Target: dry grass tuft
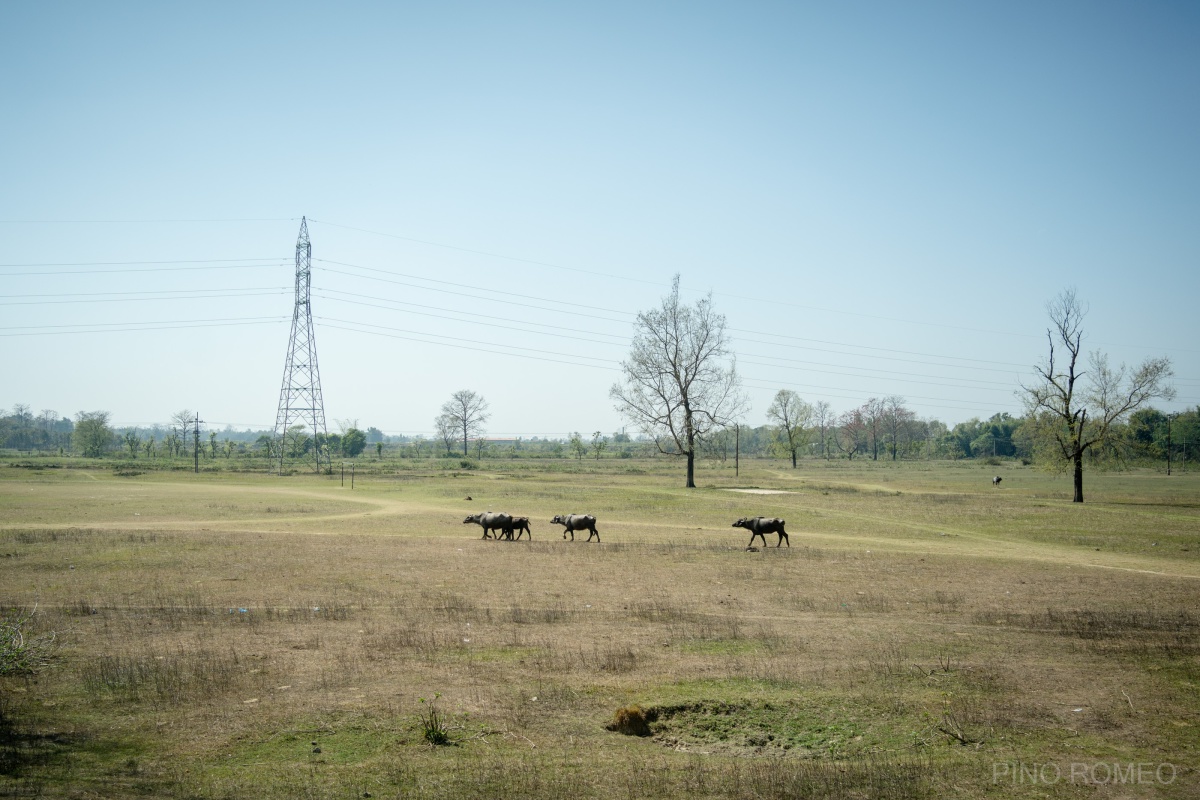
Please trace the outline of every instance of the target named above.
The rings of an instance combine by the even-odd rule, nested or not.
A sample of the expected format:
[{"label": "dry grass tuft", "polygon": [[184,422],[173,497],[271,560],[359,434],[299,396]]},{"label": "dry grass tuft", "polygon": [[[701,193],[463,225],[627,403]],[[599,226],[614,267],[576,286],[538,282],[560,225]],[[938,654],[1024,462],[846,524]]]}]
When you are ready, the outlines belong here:
[{"label": "dry grass tuft", "polygon": [[605,729],[626,735],[644,737],[650,736],[651,732],[646,713],[638,704],[617,709],[611,722],[607,725]]}]

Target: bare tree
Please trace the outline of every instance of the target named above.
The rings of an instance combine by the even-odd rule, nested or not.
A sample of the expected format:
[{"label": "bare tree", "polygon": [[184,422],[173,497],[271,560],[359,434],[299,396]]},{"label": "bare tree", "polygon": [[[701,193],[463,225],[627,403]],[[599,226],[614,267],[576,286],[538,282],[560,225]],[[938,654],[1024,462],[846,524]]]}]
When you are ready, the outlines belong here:
[{"label": "bare tree", "polygon": [[867,434],[867,427],[861,408],[848,411],[842,414],[833,432],[833,441],[838,450],[847,455],[848,459],[852,460],[855,454],[864,450],[866,446]]},{"label": "bare tree", "polygon": [[670,292],[658,307],[638,313],[630,355],[622,364],[624,382],[613,385],[609,393],[619,412],[653,439],[660,453],[687,458],[686,488],[695,488],[694,473],[697,444],[710,432],[732,422],[746,407],[726,333],[725,318],[713,310],[711,294],[688,306],[679,299],[679,274],[675,275]]},{"label": "bare tree", "polygon": [[1104,442],[1113,426],[1153,398],[1171,399],[1176,392],[1166,382],[1174,374],[1169,358],[1149,358],[1132,371],[1123,364],[1115,370],[1109,367],[1106,355],[1096,352],[1089,353],[1089,371],[1081,371],[1082,320],[1086,313],[1073,289],[1067,289],[1046,305],[1052,325],[1047,331],[1049,353],[1046,361],[1035,367],[1036,381],[1031,385],[1021,384],[1028,417],[1034,428],[1035,438],[1052,443],[1051,449],[1059,465],[1073,467],[1074,502],[1083,503],[1083,456],[1087,450]]},{"label": "bare tree", "polygon": [[832,406],[826,401],[821,400],[815,404],[813,414],[813,423],[819,432],[821,453],[824,458],[828,459],[828,445],[829,431],[836,423]]},{"label": "bare tree", "polygon": [[901,442],[907,443],[911,436],[911,429],[917,415],[905,406],[905,399],[900,396],[893,395],[884,398],[881,402],[881,422],[885,439],[890,450],[893,461],[897,460],[897,452]]},{"label": "bare tree", "polygon": [[872,460],[877,460],[882,429],[883,413],[883,404],[879,399],[872,397],[859,409],[864,428],[867,446],[870,450]]},{"label": "bare tree", "polygon": [[804,401],[796,392],[789,390],[779,390],[766,413],[768,418],[777,424],[779,440],[785,445],[790,454],[793,468],[797,467],[797,450],[807,444],[809,437],[808,427],[812,420],[814,412],[813,406]]},{"label": "bare tree", "polygon": [[18,404],[14,405],[12,415],[18,432],[16,449],[33,450],[32,435],[34,418],[31,408],[28,404]]},{"label": "bare tree", "polygon": [[450,414],[444,413],[438,416],[435,420],[435,426],[438,434],[445,446],[447,456],[451,455],[454,440],[456,433],[456,421]]},{"label": "bare tree", "polygon": [[482,435],[485,431],[483,425],[490,417],[486,400],[472,391],[463,389],[456,392],[441,408],[442,415],[452,419],[456,434],[461,434],[464,457],[469,455],[468,444],[470,438]]},{"label": "bare tree", "polygon": [[172,433],[171,444],[172,454],[178,457],[186,441],[186,436],[193,421],[194,414],[191,410],[183,409],[171,415],[171,429]]}]

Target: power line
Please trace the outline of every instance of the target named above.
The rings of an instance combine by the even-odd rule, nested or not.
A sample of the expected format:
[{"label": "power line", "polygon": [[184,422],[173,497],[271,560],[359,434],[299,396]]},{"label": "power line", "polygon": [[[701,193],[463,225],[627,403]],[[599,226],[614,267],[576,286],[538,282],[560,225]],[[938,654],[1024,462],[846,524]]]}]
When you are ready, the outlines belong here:
[{"label": "power line", "polygon": [[[970,362],[1027,368],[1027,365],[1010,362],[991,361],[989,360],[918,352],[832,341],[765,332],[734,328],[727,328],[732,332],[748,333],[754,335],[768,336],[799,341],[833,345],[845,347],[865,349],[880,352],[903,354]],[[865,354],[844,353],[848,355],[858,355],[864,357],[872,357]],[[957,365],[940,365],[944,366],[954,366],[958,369]]]},{"label": "power line", "polygon": [[[443,338],[461,342],[467,342],[471,344],[456,344],[383,332],[328,324],[327,318],[318,318],[324,327],[434,345],[529,359],[611,371],[621,371],[617,368],[602,366],[598,364],[586,364],[490,349],[473,345],[489,344],[474,340],[462,339],[455,337],[442,337],[431,334],[420,334],[437,339]],[[783,381],[772,381],[747,375],[744,380],[765,383],[771,385],[750,387],[769,390],[782,385],[845,392],[855,392],[859,391],[842,387],[831,387],[812,384],[802,384]],[[994,409],[991,405],[978,404],[971,408],[951,406],[931,406],[950,409],[973,411],[980,409]],[[906,399],[931,400],[937,402],[944,402],[950,398],[906,395]],[[853,399],[861,402],[864,397],[886,393],[865,391],[844,399]],[[569,358],[591,358],[574,354],[554,353]],[[534,352],[548,352],[531,348],[517,348],[506,345],[498,345],[515,349],[530,350]],[[385,331],[398,330],[381,326],[370,326],[380,328]],[[340,320],[332,320],[349,324],[362,324]],[[591,359],[601,361],[605,359]],[[609,361],[614,364],[620,362]]]},{"label": "power line", "polygon": [[[100,295],[143,295],[166,294],[204,293],[231,291],[231,289],[223,288],[219,289],[187,289],[165,290],[126,291],[112,292],[82,292],[60,293],[26,294],[0,295],[4,298],[59,297],[93,296]],[[276,290],[280,287],[246,287],[242,289],[232,289],[232,291],[259,291]]]},{"label": "power line", "polygon": [[111,219],[105,220],[91,219],[63,220],[0,220],[0,224],[148,224],[171,223],[216,223],[239,222],[272,222],[293,221],[297,218],[215,218],[211,219]]},{"label": "power line", "polygon": [[[587,309],[591,311],[597,310],[630,316],[637,316],[634,312],[599,307],[592,304],[544,298],[501,290],[464,284],[456,282],[427,278],[386,270],[324,259],[314,259],[323,263],[331,264],[406,278],[410,280],[417,280],[487,292],[491,295],[501,295],[550,303],[557,303]],[[386,280],[371,276],[340,272],[340,273],[371,280]],[[412,287],[413,285],[395,281],[384,281]],[[413,288],[435,290],[430,287],[417,286]],[[477,299],[489,299],[495,302],[494,297]],[[336,270],[326,271],[341,272]]]},{"label": "power line", "polygon": [[[523,307],[575,316],[585,316],[595,319],[612,322],[625,322],[590,313],[598,308],[593,305],[533,296],[442,280],[420,278],[402,273],[322,259],[313,259],[319,261],[418,280],[423,280],[493,294],[587,309],[583,312],[539,306],[525,303],[514,303]],[[1002,362],[980,359],[915,352],[792,336],[763,331],[729,328],[730,332],[737,332],[802,341],[809,341],[846,347],[874,350],[880,352],[896,353],[979,363],[1025,367],[1013,362]],[[470,294],[365,275],[359,275],[325,267],[324,271],[430,291],[446,293],[495,303],[495,297]],[[636,313],[614,309],[599,308],[599,310],[636,317]],[[761,342],[783,346],[789,346],[782,343]],[[865,354],[847,354],[869,357]]]},{"label": "power line", "polygon": [[137,302],[175,300],[187,300],[268,296],[272,296],[286,293],[286,289],[281,291],[201,295],[189,295],[174,297],[133,297],[81,300],[22,301],[18,302],[0,302],[2,306],[21,305],[76,304],[122,302]]},{"label": "power line", "polygon": [[[275,318],[246,318],[242,320],[210,320],[145,323],[101,323],[70,325],[30,326],[0,327],[0,331],[25,331],[13,333],[0,333],[1,337],[28,336],[41,336],[100,333],[135,332],[197,328],[224,327],[271,324],[286,321],[285,317]],[[71,328],[74,330],[28,330],[40,328]],[[124,325],[135,325],[138,327],[117,327]]]},{"label": "power line", "polygon": [[[1011,362],[1000,362],[987,360],[918,352],[876,347],[778,334],[771,332],[742,329],[730,328],[731,332],[748,333],[754,335],[788,339],[796,341],[813,342],[853,348],[875,350],[879,352],[896,353],[959,361],[1025,367]],[[537,300],[541,302],[564,304],[587,309],[590,313],[597,307],[590,305],[566,302],[548,298],[532,297],[528,295],[463,284],[455,282],[424,278],[403,273],[360,265],[321,259],[317,260],[361,270],[403,277],[408,279],[436,283],[462,288],[466,288],[491,294],[501,294],[512,297]],[[327,268],[326,271],[363,279],[382,281],[413,288],[417,288],[433,291],[447,291],[433,287],[410,284],[401,281],[387,280],[368,275],[360,275]],[[108,264],[167,263],[212,263],[231,260],[209,260],[204,262],[192,261],[156,262],[90,262],[97,264]],[[559,313],[578,314],[578,312],[565,311],[561,309],[547,308],[526,303],[524,307]],[[481,300],[491,300],[492,298],[458,292],[447,292],[453,294]],[[836,351],[825,351],[840,355],[848,355],[860,357],[880,357],[862,353],[847,353]],[[928,362],[914,362],[937,366],[954,366],[958,368],[973,368],[966,365],[953,365],[935,364]],[[634,313],[615,309],[601,309],[609,312],[631,316]],[[589,313],[591,317],[605,321],[617,322],[620,320],[614,320]],[[789,346],[779,342],[758,342],[764,344],[770,344],[778,346]],[[596,335],[614,336],[611,334],[600,334]],[[805,349],[820,349],[809,347]]]},{"label": "power line", "polygon": [[326,221],[312,220],[316,222],[334,227],[423,244],[431,246],[516,262],[609,278],[656,286],[665,285],[660,282],[634,278],[578,268],[564,266],[546,262],[517,257],[441,243],[404,236],[348,226]]},{"label": "power line", "polygon": [[[713,290],[714,295],[750,301],[756,303],[766,303],[788,307],[922,326],[1031,339],[1041,339],[1041,334],[1028,334],[1009,331],[1000,331],[879,315],[792,303],[772,298],[760,298]],[[432,246],[555,269],[657,286],[666,286],[667,284],[610,273],[589,270],[480,250],[476,250],[453,245],[323,221],[313,220],[322,224],[349,230],[402,240],[411,241]],[[1102,346],[1134,347],[1147,350],[1154,349],[1143,345],[1130,345],[1099,342]],[[1182,348],[1165,348],[1174,351],[1193,353],[1200,351]],[[684,287],[680,287],[690,291],[703,291]]]},{"label": "power line", "polygon": [[266,258],[207,259],[168,260],[128,261],[75,262],[23,263],[0,264],[0,267],[7,268],[58,267],[69,266],[125,266],[171,264],[220,264],[259,261],[283,264],[287,262],[278,257]]},{"label": "power line", "polygon": [[[573,353],[563,353],[545,350],[541,348],[533,348],[479,341],[459,337],[447,336],[371,324],[325,317],[320,317],[322,321],[330,321],[339,323],[402,333],[412,335],[428,336],[458,342],[466,342],[479,345],[483,344],[515,350],[520,350],[560,356],[609,363],[620,363],[614,360]],[[342,328],[346,330],[354,330],[349,328]],[[360,331],[369,333],[373,331]]]},{"label": "power line", "polygon": [[[760,389],[773,390],[780,386],[787,386],[810,389],[829,390],[841,392],[852,392],[856,390],[839,387],[829,387],[817,385],[782,381],[768,381],[764,379],[753,377],[746,377],[745,381],[756,381],[769,385],[750,387]],[[933,403],[923,403],[930,407],[950,410],[969,411],[977,411],[978,409],[995,410],[995,406],[982,404],[969,404],[974,407],[937,405],[934,403],[949,401],[954,403],[953,399],[912,395],[904,395],[906,402],[910,399],[932,401]],[[845,395],[820,395],[845,399],[861,403],[866,398],[883,394],[879,392],[864,392],[853,396]]]},{"label": "power line", "polygon": [[750,361],[742,362],[752,366],[761,366],[776,369],[782,369],[811,372],[847,377],[866,378],[876,380],[883,379],[895,381],[914,383],[933,386],[937,386],[995,392],[1005,391],[1010,392],[1015,388],[1010,385],[1008,389],[1001,389],[986,387],[972,386],[956,383],[942,383],[898,377],[884,376],[877,376],[789,366],[762,363]]},{"label": "power line", "polygon": [[503,355],[533,360],[615,371],[619,371],[617,368],[560,360],[494,350],[484,348],[453,344],[387,333],[349,328],[337,325],[332,325],[322,322],[325,327],[353,332],[441,346],[487,353]]},{"label": "power line", "polygon": [[[616,274],[570,267],[562,265],[468,248],[411,237],[354,227],[326,221],[312,220],[318,223],[349,230],[424,244],[441,248],[539,266],[655,286],[666,286],[661,282],[632,278]],[[714,291],[713,294],[756,302],[763,302],[809,310],[813,310],[912,324],[1030,338],[1040,338],[1029,334],[986,330],[921,321],[917,321],[792,303],[771,299],[765,299]]]},{"label": "power line", "polygon": [[[929,385],[993,391],[1011,391],[1013,386],[1011,382],[984,381],[972,379],[961,379],[956,383],[940,383],[920,380],[916,378],[942,378],[943,376],[903,373],[892,370],[879,370],[871,368],[864,368],[869,372],[884,373],[876,375],[766,364],[749,361],[742,361],[747,364],[793,370],[801,370],[842,376],[892,380]],[[407,314],[412,314],[461,323],[480,325],[538,335],[548,335],[560,339],[568,339],[610,346],[628,346],[630,340],[627,336],[623,342],[609,342],[564,334],[558,329],[547,331],[530,330],[479,319],[458,319],[430,313],[390,308],[372,303],[329,297],[329,300]],[[754,353],[734,351],[738,359],[759,358],[820,366],[837,367],[841,365],[800,360]],[[1007,387],[1004,389],[994,389],[972,386],[962,381]],[[895,378],[891,375],[908,375],[912,376]],[[419,332],[425,335],[436,335],[423,332]],[[406,331],[410,333],[419,333],[415,331]]]},{"label": "power line", "polygon": [[251,264],[196,267],[170,267],[135,269],[72,270],[2,273],[0,277],[69,275],[94,275],[124,273],[176,272],[201,270],[246,269],[274,268],[284,266],[286,262],[275,262],[267,264]]},{"label": "power line", "polygon": [[[540,335],[548,335],[563,339],[569,339],[604,345],[627,346],[629,341],[627,336],[624,342],[610,342],[587,338],[564,333],[560,327],[547,325],[538,326],[552,329],[548,331],[517,327],[477,318],[456,318],[425,312],[392,308],[378,304],[335,297],[329,297],[322,293],[317,293],[317,296],[330,301],[380,309],[386,311],[429,317],[457,323],[464,323]],[[617,336],[614,334],[598,334],[604,336]],[[538,323],[525,323],[529,325],[538,325]],[[447,313],[464,313],[451,311]]]}]

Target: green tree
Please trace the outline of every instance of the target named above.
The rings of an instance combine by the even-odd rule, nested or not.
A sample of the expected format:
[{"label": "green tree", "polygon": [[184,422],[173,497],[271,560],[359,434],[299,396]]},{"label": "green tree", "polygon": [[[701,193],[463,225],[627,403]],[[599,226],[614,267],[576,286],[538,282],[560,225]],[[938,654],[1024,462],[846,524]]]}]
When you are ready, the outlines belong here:
[{"label": "green tree", "polygon": [[362,453],[365,448],[367,441],[367,437],[364,432],[355,427],[351,427],[341,436],[341,445],[342,451],[345,456],[353,458]]},{"label": "green tree", "polygon": [[1173,372],[1169,358],[1150,358],[1131,371],[1124,364],[1113,370],[1104,354],[1091,352],[1087,371],[1081,363],[1084,310],[1073,289],[1067,289],[1046,305],[1052,326],[1047,332],[1049,351],[1046,361],[1035,366],[1036,378],[1029,386],[1022,384],[1022,391],[1036,438],[1057,456],[1052,460],[1056,465],[1073,468],[1073,502],[1083,503],[1083,457],[1089,450],[1104,443],[1115,425],[1155,397],[1171,399],[1175,392],[1167,383]]},{"label": "green tree", "polygon": [[608,444],[608,438],[600,431],[595,431],[592,436],[591,445],[594,456],[598,461],[601,457]]},{"label": "green tree", "polygon": [[113,443],[115,435],[109,424],[110,418],[109,412],[103,411],[84,412],[80,411],[76,416],[74,440],[82,455],[89,458],[98,458],[110,449]]},{"label": "green tree", "polygon": [[568,445],[572,453],[580,460],[586,455],[588,449],[579,432],[575,432],[571,434]]},{"label": "green tree", "polygon": [[286,430],[283,443],[284,451],[288,457],[296,458],[304,455],[310,451],[314,444],[312,437],[310,437],[304,424],[294,424]]},{"label": "green tree", "polygon": [[797,451],[807,445],[810,435],[808,427],[812,420],[814,409],[795,392],[790,390],[779,390],[766,412],[767,418],[777,425],[777,441],[790,456],[793,468],[797,467]]},{"label": "green tree", "polygon": [[142,441],[135,430],[128,430],[124,435],[123,439],[126,446],[129,450],[132,458],[136,459],[138,450]]},{"label": "green tree", "polygon": [[1126,443],[1135,454],[1156,459],[1164,457],[1166,451],[1168,422],[1167,415],[1155,408],[1144,408],[1132,413],[1124,432]]}]

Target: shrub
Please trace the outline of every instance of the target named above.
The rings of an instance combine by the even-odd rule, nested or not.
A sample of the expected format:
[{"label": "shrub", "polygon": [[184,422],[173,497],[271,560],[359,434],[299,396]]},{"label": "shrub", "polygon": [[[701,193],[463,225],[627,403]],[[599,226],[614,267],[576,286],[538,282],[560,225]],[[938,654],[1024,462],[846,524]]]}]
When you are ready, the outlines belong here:
[{"label": "shrub", "polygon": [[43,668],[49,660],[55,640],[54,631],[31,636],[28,629],[36,610],[12,608],[4,610],[0,618],[0,675],[21,674],[31,674]]},{"label": "shrub", "polygon": [[432,745],[445,745],[450,743],[449,730],[446,725],[445,718],[437,707],[437,700],[441,697],[440,693],[435,693],[433,699],[427,702],[424,698],[418,698],[423,707],[418,714],[418,719],[425,739]]},{"label": "shrub", "polygon": [[618,732],[625,735],[650,736],[651,732],[648,722],[646,713],[637,705],[617,709],[612,722],[606,726],[607,730]]}]

